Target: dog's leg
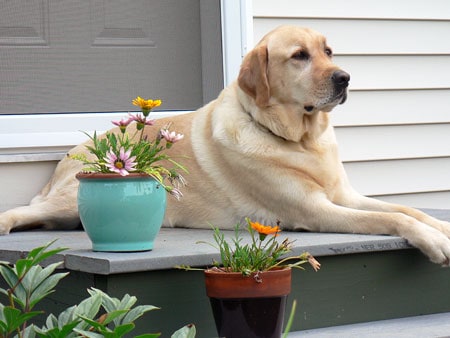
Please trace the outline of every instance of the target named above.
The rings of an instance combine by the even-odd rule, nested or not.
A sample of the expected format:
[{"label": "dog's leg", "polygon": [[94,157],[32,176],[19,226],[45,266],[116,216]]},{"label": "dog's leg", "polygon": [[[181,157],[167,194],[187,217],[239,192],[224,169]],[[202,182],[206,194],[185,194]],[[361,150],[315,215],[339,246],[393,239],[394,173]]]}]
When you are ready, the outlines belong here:
[{"label": "dog's leg", "polygon": [[450,239],[442,232],[406,214],[399,212],[371,211],[354,209],[354,208],[337,205],[332,203],[322,196],[318,198],[310,198],[308,202],[309,211],[314,210],[314,213],[308,212],[309,216],[303,216],[303,224],[298,226],[298,228],[305,228],[312,231],[350,233],[373,234],[384,234],[401,236],[407,240],[412,245],[416,247],[429,257],[432,262],[448,266],[450,262]]},{"label": "dog's leg", "polygon": [[52,213],[48,213],[43,207],[45,205],[37,205],[23,206],[12,209],[0,214],[0,235],[5,235],[16,229],[27,229],[38,228],[51,229],[68,230],[77,228],[80,224],[80,222],[77,214],[73,215],[69,213],[64,214],[63,210]]},{"label": "dog's leg", "polygon": [[77,188],[75,179],[70,178],[66,180],[61,180],[56,183],[53,179],[45,186],[39,194],[34,197],[28,206],[22,206],[0,213],[0,235],[8,234],[13,229],[33,228],[40,227],[47,229],[56,229],[65,230],[77,228],[80,224],[77,205]]},{"label": "dog's leg", "polygon": [[49,200],[45,200],[25,206],[15,208],[0,214],[0,235],[8,234],[12,229],[29,228],[42,227],[46,229],[56,229],[65,230],[74,229],[78,227],[80,223],[77,211],[77,207],[69,204],[62,201],[62,197],[58,205]]},{"label": "dog's leg", "polygon": [[71,210],[63,209],[49,209],[47,203],[37,203],[32,205],[15,208],[0,214],[0,235],[7,235],[12,229],[31,228],[38,228],[66,230],[76,229],[80,224],[78,213]]},{"label": "dog's leg", "polygon": [[439,220],[417,209],[398,204],[390,203],[360,195],[360,194],[354,192],[350,198],[346,199],[348,201],[343,205],[350,207],[361,210],[376,211],[390,212],[401,213],[412,217],[423,223],[428,225],[440,231],[448,237],[450,238],[450,223],[445,221]]}]

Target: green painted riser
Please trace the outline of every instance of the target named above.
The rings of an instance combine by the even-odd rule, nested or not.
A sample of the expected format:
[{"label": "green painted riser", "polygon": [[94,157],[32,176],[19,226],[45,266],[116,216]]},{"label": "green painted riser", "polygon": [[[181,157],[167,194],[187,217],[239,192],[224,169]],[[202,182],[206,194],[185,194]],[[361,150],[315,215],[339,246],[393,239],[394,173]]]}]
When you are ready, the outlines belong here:
[{"label": "green painted riser", "polygon": [[[298,305],[293,331],[346,324],[450,311],[450,270],[431,264],[418,250],[400,250],[374,253],[321,257],[322,269],[316,273],[308,268],[308,271],[294,271],[292,289],[288,310],[293,299],[297,299]],[[137,321],[137,333],[161,331],[164,337],[170,337],[171,333],[185,324],[192,323],[196,325],[199,338],[217,336],[208,299],[205,294],[203,282],[203,275],[201,271],[164,270],[103,276],[71,271],[70,275],[59,285],[57,292],[46,301],[45,310],[58,312],[86,297],[86,288],[93,286],[101,289],[116,297],[120,297],[126,293],[137,296],[140,303],[160,306],[161,310],[149,313]]]}]

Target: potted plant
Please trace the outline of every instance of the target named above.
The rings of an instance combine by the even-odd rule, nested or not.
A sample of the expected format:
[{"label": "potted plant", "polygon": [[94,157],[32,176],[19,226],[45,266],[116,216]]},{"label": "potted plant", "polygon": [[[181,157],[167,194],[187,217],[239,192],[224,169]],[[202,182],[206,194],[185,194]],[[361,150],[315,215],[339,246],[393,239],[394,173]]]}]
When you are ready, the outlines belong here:
[{"label": "potted plant", "polygon": [[[277,338],[281,337],[286,301],[291,289],[291,276],[292,268],[298,268],[303,269],[302,265],[308,262],[316,272],[320,267],[320,263],[310,254],[306,252],[298,256],[286,256],[291,250],[292,242],[286,239],[279,244],[277,237],[280,231],[279,225],[269,226],[254,222],[247,218],[247,229],[250,235],[250,242],[244,242],[241,233],[239,224],[236,225],[231,246],[223,233],[217,227],[213,227],[213,235],[215,243],[211,245],[219,250],[221,262],[214,262],[214,267],[204,270],[206,291],[210,301],[219,337],[243,337],[250,338],[254,337]],[[185,266],[177,266],[190,271],[192,268]]]},{"label": "potted plant", "polygon": [[158,131],[154,140],[149,140],[143,132],[156,122],[148,117],[152,109],[161,105],[161,100],[154,100],[137,97],[132,103],[141,108],[141,113],[129,114],[127,118],[112,123],[118,127],[100,136],[86,134],[91,139],[85,146],[88,152],[71,155],[74,159],[82,161],[86,167],[75,176],[79,180],[78,199],[78,210],[82,224],[93,245],[94,251],[141,251],[153,249],[153,242],[162,224],[166,207],[166,191],[179,200],[182,196],[180,188],[185,182],[179,172],[187,169],[164,152],[182,139],[183,135],[170,130],[168,126]]}]

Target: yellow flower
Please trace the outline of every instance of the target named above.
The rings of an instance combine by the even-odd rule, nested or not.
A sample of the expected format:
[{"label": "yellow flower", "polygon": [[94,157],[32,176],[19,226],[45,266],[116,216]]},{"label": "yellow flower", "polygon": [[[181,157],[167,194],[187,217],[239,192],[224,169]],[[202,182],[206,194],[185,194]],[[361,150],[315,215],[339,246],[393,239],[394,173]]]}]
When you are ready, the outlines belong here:
[{"label": "yellow flower", "polygon": [[143,110],[148,111],[152,109],[161,105],[163,101],[159,100],[152,100],[150,99],[146,100],[138,96],[132,101],[133,105],[138,106]]},{"label": "yellow flower", "polygon": [[250,226],[260,234],[263,235],[267,235],[274,234],[276,237],[281,230],[278,225],[273,227],[271,226],[266,226],[261,224],[257,222],[250,222]]}]

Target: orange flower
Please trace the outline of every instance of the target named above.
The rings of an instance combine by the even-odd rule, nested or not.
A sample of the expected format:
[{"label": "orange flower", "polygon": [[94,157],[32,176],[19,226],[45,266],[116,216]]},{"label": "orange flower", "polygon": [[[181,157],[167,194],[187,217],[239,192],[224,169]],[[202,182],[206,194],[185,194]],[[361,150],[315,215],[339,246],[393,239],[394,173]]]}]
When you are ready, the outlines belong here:
[{"label": "orange flower", "polygon": [[277,236],[280,231],[281,233],[281,228],[280,230],[279,226],[266,226],[261,224],[257,222],[250,222],[250,226],[260,234],[263,235],[268,235],[272,234],[275,236]]}]

